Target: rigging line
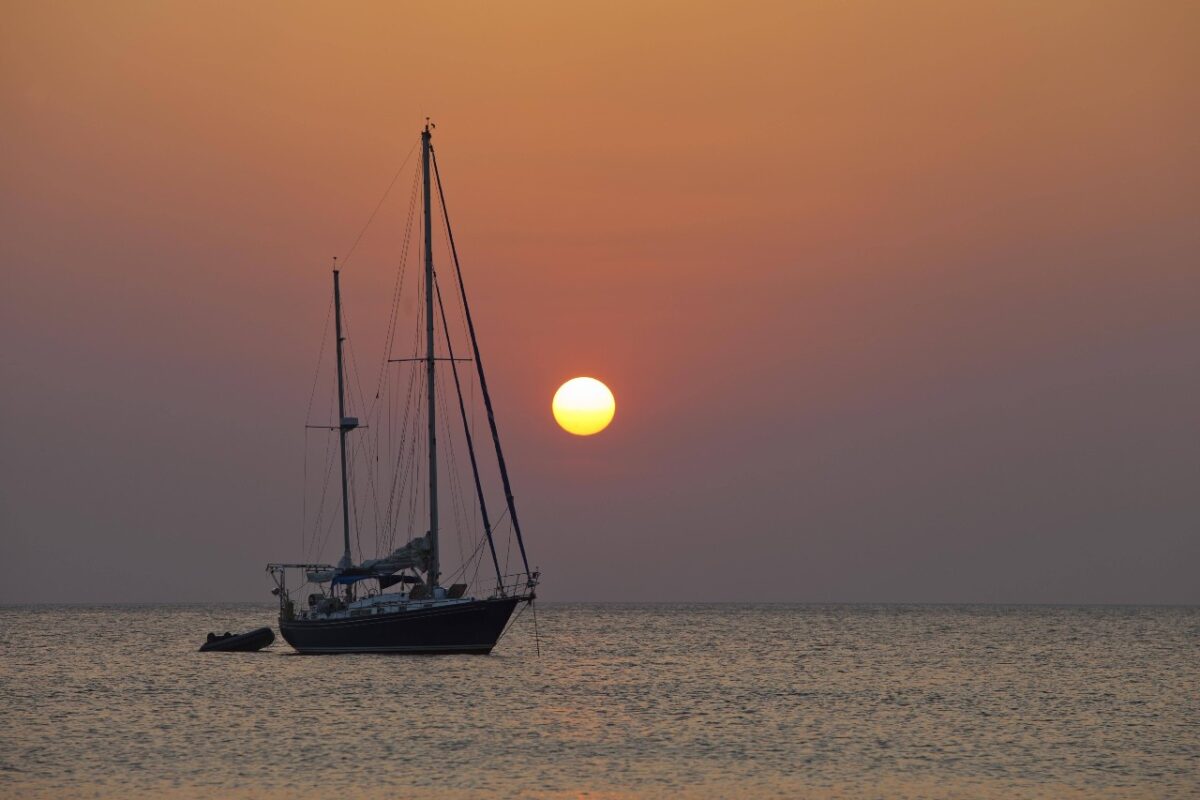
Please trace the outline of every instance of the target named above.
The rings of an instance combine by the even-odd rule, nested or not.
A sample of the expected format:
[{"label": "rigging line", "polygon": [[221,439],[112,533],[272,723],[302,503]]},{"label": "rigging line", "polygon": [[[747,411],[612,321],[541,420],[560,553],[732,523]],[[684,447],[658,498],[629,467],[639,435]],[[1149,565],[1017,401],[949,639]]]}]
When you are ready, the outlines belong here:
[{"label": "rigging line", "polygon": [[[470,410],[470,422],[468,428],[468,435],[473,438],[475,435],[475,418],[476,408],[474,402],[476,384],[473,373],[469,373],[470,383],[470,399],[468,403]],[[478,523],[480,517],[476,515],[475,507],[472,507],[472,526]]]},{"label": "rigging line", "polygon": [[462,393],[453,347],[450,337],[440,287],[435,278],[435,290],[439,310],[441,314],[453,378],[470,461],[479,507],[485,523],[485,531],[490,547],[492,557],[497,574],[497,583],[502,583],[498,561],[486,506],[486,502],[473,443],[473,437],[469,426]]},{"label": "rigging line", "polygon": [[[355,482],[358,470],[357,466],[360,454],[366,462],[366,478],[373,500],[373,511],[377,530],[379,525],[378,510],[378,501],[376,489],[375,473],[370,466],[370,441],[369,437],[358,436],[351,443],[348,463],[349,479],[351,487],[351,505],[350,509],[354,520],[355,540],[358,547],[360,560],[365,556],[361,543],[361,521]],[[353,345],[350,349],[351,354],[350,363],[355,365],[351,369],[357,381],[359,375],[353,355]],[[361,384],[359,384],[361,401]]]},{"label": "rigging line", "polygon": [[[374,468],[376,475],[376,479],[381,485],[384,478],[384,471],[387,464],[382,460],[381,455],[384,451],[383,443],[382,424],[376,426],[374,433],[375,438],[374,451]],[[384,549],[384,538],[386,534],[386,517],[381,521],[379,517],[379,502],[377,497],[376,502],[376,513],[375,544],[377,553],[385,553],[390,552],[390,548]],[[385,402],[385,408],[384,413],[387,417],[389,429],[388,434],[389,448],[386,452],[390,453],[390,434],[391,416]]]},{"label": "rigging line", "polygon": [[[321,498],[317,506],[316,513],[311,523],[311,536],[309,532],[309,523],[306,523],[302,544],[302,552],[306,554],[310,552],[310,548],[315,544],[317,532],[320,528],[323,516],[325,499],[330,475],[332,468],[332,452],[328,436],[325,441],[325,451],[322,461],[325,465],[321,471],[324,477]],[[305,434],[306,466],[307,464],[308,435],[312,430],[306,429]],[[304,487],[305,502],[307,505],[308,485],[307,478]]]},{"label": "rigging line", "polygon": [[[404,237],[401,248],[400,260],[396,266],[396,276],[392,289],[391,309],[388,319],[388,331],[385,336],[383,358],[379,364],[379,373],[376,383],[376,402],[385,385],[390,395],[384,399],[383,407],[388,423],[388,452],[392,452],[395,430],[394,395],[398,397],[398,392],[390,392],[394,386],[388,367],[395,344],[396,331],[400,325],[400,309],[404,291],[404,283],[408,274],[408,257],[413,242],[413,226],[420,185],[420,170],[413,169],[413,190],[409,192],[408,217],[404,227]],[[398,508],[395,504],[396,494],[396,479],[400,463],[400,451],[396,451],[397,459],[389,490],[388,507],[384,514],[384,526],[376,528],[376,542],[378,546],[383,536],[387,546],[378,549],[384,552],[390,552],[394,544],[398,519]],[[410,371],[406,403],[406,415],[412,392],[415,374]],[[376,446],[376,461],[379,462],[379,442],[377,437]],[[404,440],[403,428],[401,432],[401,448]],[[379,502],[377,493],[375,500],[377,507]]]},{"label": "rigging line", "polygon": [[[350,493],[351,505],[351,510],[354,522],[355,536],[355,541],[358,547],[359,553],[359,560],[362,562],[364,553],[362,549],[360,532],[361,528],[359,512],[357,502],[357,491],[353,491],[353,483],[351,483],[352,489]],[[353,479],[355,470],[352,449],[352,459],[350,467],[351,482]]]},{"label": "rigging line", "polygon": [[[428,462],[426,457],[429,451],[429,432],[427,426],[416,426],[416,436],[414,440],[422,455],[420,463],[414,465],[415,475],[420,476],[421,465]],[[423,518],[429,520],[430,501],[429,486],[430,480],[428,474],[420,482],[420,488],[414,490],[415,495],[419,490],[420,504],[424,513]],[[424,320],[425,312],[423,304],[418,304],[418,337]],[[421,271],[417,289],[419,295],[424,295],[425,272]],[[427,257],[423,243],[418,250],[419,260],[423,263]],[[434,413],[428,406],[424,406],[426,418],[430,414]],[[426,396],[420,396],[420,402],[427,403]],[[431,534],[432,530],[426,527],[426,535]],[[422,391],[419,395],[427,395]],[[414,341],[420,341],[416,337]]]},{"label": "rigging line", "polygon": [[[380,441],[380,426],[376,425],[374,432],[374,470],[377,477],[382,469],[380,459],[381,446]],[[378,553],[380,549],[380,534],[381,528],[379,518],[378,498],[376,498],[376,507],[375,511],[376,519],[375,537],[376,551]]]},{"label": "rigging line", "polygon": [[[442,211],[442,227],[444,240],[446,244],[447,249],[453,252],[454,250],[451,238],[451,233],[448,222],[448,215],[445,208],[438,204]],[[466,320],[461,299],[457,306],[458,312],[463,334],[469,337],[470,332],[467,326]],[[462,297],[466,295],[460,288],[459,296]],[[455,285],[458,286],[456,273]],[[447,329],[447,337],[449,336]]]},{"label": "rigging line", "polygon": [[411,245],[414,218],[418,197],[420,170],[414,170],[413,182],[410,194],[410,202],[406,220],[396,278],[393,285],[392,306],[390,311],[383,350],[385,354],[380,367],[380,373],[377,379],[377,395],[382,384],[387,370],[387,365],[392,353],[400,304],[408,261],[408,255]]},{"label": "rigging line", "polygon": [[[388,378],[388,387],[396,386],[395,391],[388,397],[389,431],[394,430],[398,439],[393,443],[389,442],[389,452],[395,453],[389,481],[387,505],[385,512],[385,532],[388,552],[394,546],[402,515],[409,502],[408,493],[408,483],[411,472],[414,447],[411,420],[415,387],[415,375],[410,370],[402,394],[399,383]],[[398,420],[398,426],[393,426],[393,420]]]},{"label": "rigging line", "polygon": [[[460,558],[464,556],[464,549],[462,543],[462,529],[467,528],[467,519],[471,520],[471,530],[478,520],[476,504],[472,503],[470,513],[466,508],[466,504],[460,477],[455,473],[453,478],[455,497],[458,505],[454,509],[457,524],[461,526],[458,532]],[[456,362],[451,360],[457,397],[463,428],[464,436],[468,438],[467,444],[473,476],[478,489],[478,468],[473,446],[470,429],[464,408],[464,400]],[[435,273],[434,284],[449,358],[454,359],[454,349],[449,329],[449,325],[440,290],[440,281]],[[451,247],[449,230],[445,223],[446,215],[442,214],[442,231],[447,250]],[[469,335],[460,301],[457,307],[459,320],[464,336]],[[453,437],[446,418],[447,435],[453,449]],[[443,413],[446,414],[445,401],[443,397]]]},{"label": "rigging line", "polygon": [[[412,463],[415,458],[415,435],[410,429],[416,419],[412,414],[416,389],[416,370],[409,370],[408,379],[402,406],[403,410],[400,422],[400,440],[396,449],[396,459],[389,499],[389,510],[387,516],[390,534],[393,539],[399,524],[400,514],[406,497],[405,490],[407,479],[413,467]],[[403,460],[407,452],[408,460]]]},{"label": "rigging line", "polygon": [[[468,341],[474,344],[473,332],[468,319],[469,312],[465,307],[466,298],[465,287],[462,283],[462,275],[457,260],[457,254],[452,232],[449,226],[448,211],[445,207],[439,203],[439,207],[442,211],[443,231],[444,240],[447,247],[453,255],[455,260],[455,271],[452,282],[454,288],[458,288],[456,308],[462,333]],[[474,387],[474,380],[472,380],[472,390]],[[472,356],[477,355],[473,351]]]},{"label": "rigging line", "polygon": [[459,260],[448,215],[436,154],[431,143],[430,150],[440,203],[449,235],[449,239],[464,311],[472,344],[474,358],[482,392],[494,445],[511,522],[517,541],[528,582],[533,580],[529,566],[508,473],[500,442],[494,411],[488,390],[479,347],[468,304]]},{"label": "rigging line", "polygon": [[453,501],[450,505],[455,518],[456,536],[460,559],[464,556],[465,550],[462,538],[462,531],[465,526],[464,520],[465,512],[462,506],[462,495],[461,484],[458,479],[458,473],[452,432],[449,422],[449,414],[445,398],[447,393],[443,391],[444,378],[438,374],[438,392],[440,396],[440,408],[442,420],[442,427],[446,435],[446,440],[448,455],[447,471],[451,497]]},{"label": "rigging line", "polygon": [[385,400],[386,412],[387,429],[386,440],[386,450],[389,454],[393,452],[394,430],[395,416],[393,399],[396,393],[393,386],[394,382],[393,375],[389,372],[385,373],[386,389],[386,396]]},{"label": "rigging line", "polygon": [[504,573],[509,575],[509,568],[511,552],[512,534],[512,526],[510,520],[509,527],[509,535],[506,540],[506,554],[504,562]]},{"label": "rigging line", "polygon": [[[317,540],[317,536],[320,531],[334,463],[335,455],[332,445],[332,437],[326,437],[324,481],[323,479],[321,496],[313,524],[313,532],[310,544],[315,547]],[[332,396],[337,391],[331,386],[331,397],[330,408],[334,407]]]},{"label": "rigging line", "polygon": [[417,143],[414,144],[387,186],[382,196],[363,227],[359,232],[348,252],[340,262],[343,270],[360,242],[386,200],[396,181],[416,149]]},{"label": "rigging line", "polygon": [[[311,411],[320,377],[320,370],[327,341],[333,307],[332,297],[327,308],[327,313],[324,325],[322,329],[322,336],[309,399],[306,409],[304,420],[307,427],[311,418]],[[306,428],[304,441],[305,449],[303,473],[304,481],[302,488],[302,508],[301,535],[302,553],[307,544],[307,525],[308,487],[307,483],[308,465],[308,429]]]},{"label": "rigging line", "polygon": [[400,439],[395,451],[396,457],[389,495],[388,508],[386,516],[390,534],[393,539],[397,528],[402,507],[407,496],[405,492],[409,475],[412,469],[412,463],[415,458],[415,448],[413,435],[410,430],[413,418],[412,414],[414,395],[416,388],[416,370],[410,370],[408,384],[403,401],[403,415],[400,421]]},{"label": "rigging line", "polygon": [[507,625],[506,625],[497,641],[499,641],[505,637],[514,627],[524,612],[532,603],[528,603],[518,611],[515,616],[510,619]]},{"label": "rigging line", "polygon": [[[413,382],[415,375],[410,373],[409,382],[404,410],[405,418],[401,425],[399,446],[395,450],[397,456],[388,482],[386,507],[381,514],[380,485],[382,479],[376,470],[369,470],[368,475],[376,524],[376,545],[379,552],[390,552],[394,541],[396,524],[398,520],[397,484],[403,485],[403,455],[406,438],[406,422],[411,402]],[[386,415],[388,427],[388,452],[392,452],[393,424],[394,415],[392,407],[393,401],[391,393],[379,404],[380,397],[378,393],[372,402],[371,420],[375,421],[377,413]],[[377,466],[381,463],[379,443],[377,434],[374,461]],[[368,448],[368,461],[371,456]],[[390,377],[388,383],[391,387]]]},{"label": "rigging line", "polygon": [[[378,497],[375,472],[370,467],[370,438],[360,436],[355,439],[351,446],[351,459],[355,458],[360,451],[368,462],[367,469],[367,481],[371,493],[375,523],[378,530],[379,518]],[[343,327],[345,331],[350,353],[349,363],[350,371],[353,376],[353,384],[358,390],[360,403],[365,409],[366,405],[361,383],[361,371],[358,369],[353,341],[349,331],[348,316],[343,309]],[[378,399],[378,393],[373,400],[364,418],[367,424],[371,423],[375,412]],[[353,510],[357,515],[357,500]],[[356,537],[360,536],[357,529]],[[360,557],[362,553],[360,544]]]},{"label": "rigging line", "polygon": [[357,388],[360,406],[360,412],[367,423],[371,421],[376,406],[377,394],[368,407],[365,398],[365,394],[362,389],[361,372],[358,368],[355,353],[354,342],[349,330],[348,314],[343,308],[343,326],[345,333],[345,339],[349,347],[349,371],[353,374],[354,382],[352,389]]},{"label": "rigging line", "polygon": [[307,509],[308,487],[308,437],[309,429],[306,428],[304,438],[304,450],[302,474],[302,516],[300,529],[301,541],[301,553],[304,553],[307,536]]},{"label": "rigging line", "polygon": [[483,541],[481,537],[470,557],[464,560],[456,571],[449,576],[447,583],[452,583],[454,579],[460,576],[465,577],[465,570],[470,563],[477,562],[481,560],[477,558],[483,545]]},{"label": "rigging line", "polygon": [[[403,479],[408,485],[403,490],[401,501],[396,510],[395,524],[398,530],[401,512],[407,512],[405,523],[409,538],[416,533],[417,508],[425,506],[427,486],[427,481],[421,481],[421,459],[427,433],[426,426],[420,424],[426,401],[425,392],[421,391],[418,370],[409,370],[409,389],[404,411],[406,421],[405,434],[408,444],[408,461],[404,468]],[[424,309],[422,304],[417,307],[413,322],[412,353],[417,353],[424,317]],[[423,273],[418,273],[418,292],[423,281]],[[403,453],[403,441],[397,457]],[[424,248],[419,245],[419,254]]]},{"label": "rigging line", "polygon": [[413,377],[412,390],[408,400],[410,412],[408,439],[409,449],[406,477],[409,483],[406,494],[407,504],[407,516],[405,523],[409,535],[414,534],[418,510],[418,502],[420,497],[421,471],[423,461],[421,447],[426,428],[420,423],[424,413],[426,398],[425,393],[420,390],[420,383],[416,370],[410,370]]},{"label": "rigging line", "polygon": [[[461,473],[457,467],[456,452],[453,444],[450,444],[451,460],[455,470],[455,475],[453,480],[454,488],[454,498],[456,506],[455,515],[459,527],[457,534],[461,557],[465,554],[466,550],[464,535],[468,531],[467,522],[469,518],[467,493],[464,489]],[[448,433],[447,437],[452,443],[454,436],[449,430],[451,424],[449,420],[451,416],[447,410],[446,415]]]},{"label": "rigging line", "polygon": [[440,414],[442,418],[442,428],[445,433],[448,457],[447,464],[448,481],[450,485],[450,495],[457,502],[452,507],[458,524],[462,525],[465,517],[465,507],[462,501],[462,494],[461,482],[457,465],[453,431],[449,422],[450,417],[446,397],[448,393],[445,388],[446,381],[443,373],[438,373],[436,378],[438,387]]},{"label": "rigging line", "polygon": [[329,518],[329,522],[325,530],[319,545],[314,553],[314,560],[319,559],[324,550],[334,526],[338,519],[338,514],[337,512],[341,510],[342,502],[340,496]]},{"label": "rigging line", "polygon": [[[332,445],[332,437],[328,437],[327,442],[327,462],[325,476],[322,488],[322,494],[317,517],[314,524],[313,540],[314,550],[312,560],[316,560],[323,551],[338,516],[337,512],[341,509],[340,492],[338,502],[329,518],[329,522],[319,543],[317,541],[317,536],[321,533],[323,513],[329,492],[334,465],[336,461],[336,452]],[[334,403],[332,395],[336,395],[336,388],[331,386],[330,414],[332,418]]]},{"label": "rigging line", "polygon": [[409,486],[406,492],[407,503],[406,508],[407,516],[405,520],[406,535],[410,538],[417,532],[417,523],[419,503],[421,497],[420,454],[419,449],[420,437],[424,434],[414,422],[414,428],[408,468],[409,480]]},{"label": "rigging line", "polygon": [[[327,439],[327,459],[326,474],[321,503],[323,509],[332,493],[329,488],[334,485],[335,468],[339,463],[339,451],[334,442],[334,437],[330,436]],[[337,493],[338,500],[329,518],[329,523],[324,528],[324,536],[321,540],[314,555],[319,557],[324,548],[333,527],[337,520],[338,512],[341,508],[340,493]],[[329,413],[329,424],[331,428],[336,417],[337,401],[337,388],[335,384],[331,384],[329,388],[330,400],[328,405]],[[318,521],[317,533],[322,529]]]},{"label": "rigging line", "polygon": [[[388,466],[391,466],[390,454],[394,452],[396,414],[394,410],[394,398],[398,393],[395,387],[396,381],[390,372],[385,376],[386,386],[386,394],[385,399],[387,427],[386,442],[386,451],[389,455]],[[377,531],[377,537],[387,537],[390,524],[392,504],[395,488],[396,469],[392,468],[389,476],[388,499],[384,517],[384,527]]]},{"label": "rigging line", "polygon": [[320,370],[327,341],[334,304],[333,300],[331,297],[327,310],[327,314],[322,332],[322,337],[310,395],[305,415],[305,425],[310,422],[312,406],[315,398],[315,394],[319,380]]},{"label": "rigging line", "polygon": [[[425,393],[421,392],[418,370],[408,370],[409,376],[408,394],[405,401],[405,418],[407,422],[408,459],[405,476],[410,485],[402,498],[405,502],[403,506],[397,508],[396,524],[399,528],[401,511],[407,510],[406,527],[409,538],[414,532],[418,503],[421,498],[420,489],[417,483],[420,479],[420,449],[426,427],[420,424],[426,399]],[[424,317],[424,304],[418,304],[413,320],[411,356],[418,353]],[[418,240],[418,261],[423,260],[423,241]],[[417,275],[418,293],[423,282],[424,274],[421,270]]]},{"label": "rigging line", "polygon": [[504,520],[508,513],[507,509],[504,509],[501,514],[499,518],[492,524],[492,529],[496,530]]},{"label": "rigging line", "polygon": [[[475,568],[470,582],[472,586],[476,586],[478,581],[478,576],[482,563],[482,557],[474,557],[473,562]],[[480,537],[479,541],[476,547],[476,553],[482,548],[483,541],[483,537]]]},{"label": "rigging line", "polygon": [[529,608],[530,608],[533,621],[536,653],[537,657],[540,658],[540,637],[538,631],[536,608],[534,601],[532,598],[529,602]]}]

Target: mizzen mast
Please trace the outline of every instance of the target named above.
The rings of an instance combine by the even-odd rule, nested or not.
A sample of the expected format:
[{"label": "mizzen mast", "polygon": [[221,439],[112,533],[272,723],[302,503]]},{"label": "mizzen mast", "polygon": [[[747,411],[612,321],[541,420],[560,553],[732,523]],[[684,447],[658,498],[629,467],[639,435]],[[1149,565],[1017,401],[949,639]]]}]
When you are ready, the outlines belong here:
[{"label": "mizzen mast", "polygon": [[345,408],[344,374],[343,359],[343,344],[346,337],[343,336],[339,273],[335,260],[335,267],[333,271],[334,285],[335,321],[337,368],[338,391],[339,435],[341,470],[342,506],[344,545],[344,552],[338,566],[343,569],[352,566],[350,543],[349,501],[348,492],[348,473],[346,453],[346,437],[348,432],[359,426],[357,418],[346,417]]}]

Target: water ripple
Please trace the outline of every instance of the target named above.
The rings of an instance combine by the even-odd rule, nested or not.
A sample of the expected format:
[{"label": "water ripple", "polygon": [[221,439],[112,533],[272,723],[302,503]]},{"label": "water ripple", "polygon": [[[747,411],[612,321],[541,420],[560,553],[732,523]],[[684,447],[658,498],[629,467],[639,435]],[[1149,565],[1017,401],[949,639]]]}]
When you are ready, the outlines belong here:
[{"label": "water ripple", "polygon": [[1107,608],[906,606],[548,605],[539,611],[542,657],[534,657],[531,621],[523,618],[491,657],[293,656],[282,642],[258,654],[198,654],[195,650],[207,631],[245,630],[271,621],[268,605],[0,608],[0,795],[7,797],[328,797],[370,797],[416,789],[439,797],[634,798],[662,797],[1179,798],[1200,795],[1200,610],[1192,608]]}]

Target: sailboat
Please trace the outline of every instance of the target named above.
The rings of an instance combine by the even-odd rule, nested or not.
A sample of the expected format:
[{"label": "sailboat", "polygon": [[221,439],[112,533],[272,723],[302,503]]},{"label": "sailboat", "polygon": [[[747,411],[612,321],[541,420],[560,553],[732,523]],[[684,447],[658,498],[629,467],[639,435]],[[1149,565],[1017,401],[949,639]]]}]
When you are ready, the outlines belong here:
[{"label": "sailboat", "polygon": [[[340,270],[333,270],[337,373],[338,424],[329,427],[338,434],[340,450],[343,553],[336,565],[313,563],[279,563],[267,565],[279,603],[279,629],[284,639],[301,654],[372,653],[487,654],[494,648],[520,603],[533,603],[540,574],[530,569],[471,316],[432,143],[431,126],[428,122],[421,134],[421,169],[423,205],[425,353],[419,359],[391,359],[424,362],[428,495],[428,531],[380,558],[354,563],[351,548],[350,497],[346,440],[361,426],[358,418],[347,414]],[[467,582],[443,586],[439,534],[436,370],[439,362],[450,362],[483,526],[495,571],[495,586],[486,597],[467,596]],[[522,572],[503,575],[457,368],[459,361],[474,361],[505,497],[507,517],[519,548]],[[431,194],[436,183],[472,350],[470,359],[455,359],[440,293],[435,278],[432,235]],[[435,355],[435,296],[450,357]],[[289,585],[288,576],[300,573],[301,586]]]}]

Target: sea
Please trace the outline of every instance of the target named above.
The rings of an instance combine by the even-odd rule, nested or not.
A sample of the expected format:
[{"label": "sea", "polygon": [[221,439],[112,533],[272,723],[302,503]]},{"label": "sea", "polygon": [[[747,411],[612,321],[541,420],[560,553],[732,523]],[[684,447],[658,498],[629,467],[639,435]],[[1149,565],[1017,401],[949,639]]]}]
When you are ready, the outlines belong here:
[{"label": "sea", "polygon": [[205,635],[275,624],[270,605],[143,605],[0,607],[0,798],[518,798],[625,800],[659,798],[1200,798],[1200,607],[911,605],[539,604],[521,614],[490,656],[298,656],[281,640],[258,654],[197,653]]}]

